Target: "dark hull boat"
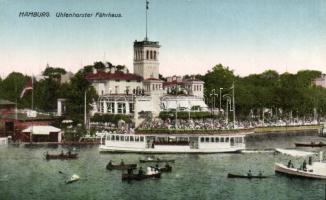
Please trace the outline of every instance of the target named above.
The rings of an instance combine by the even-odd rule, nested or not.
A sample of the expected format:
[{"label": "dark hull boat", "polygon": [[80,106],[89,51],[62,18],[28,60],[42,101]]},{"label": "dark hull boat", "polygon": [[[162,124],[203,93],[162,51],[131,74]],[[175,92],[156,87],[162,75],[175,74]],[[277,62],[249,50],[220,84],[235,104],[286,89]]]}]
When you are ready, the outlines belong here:
[{"label": "dark hull boat", "polygon": [[170,166],[165,166],[167,167],[159,168],[160,173],[161,172],[171,172],[172,171],[172,167]]},{"label": "dark hull boat", "polygon": [[124,170],[131,169],[135,169],[137,168],[137,164],[122,164],[116,165],[108,163],[106,167],[106,169],[111,170],[117,169],[118,170]]},{"label": "dark hull boat", "polygon": [[155,174],[149,174],[151,175],[143,174],[122,174],[122,179],[123,181],[134,180],[142,180],[150,178],[159,178],[161,177],[161,173],[157,173]]},{"label": "dark hull boat", "polygon": [[174,164],[175,160],[173,159],[162,159],[156,158],[158,159],[142,159],[138,160],[141,162],[139,163],[145,163],[154,162],[158,163],[159,162],[173,162]]},{"label": "dark hull boat", "polygon": [[298,147],[322,147],[326,146],[326,143],[321,143],[323,142],[316,143],[313,142],[309,143],[295,143],[295,146]]},{"label": "dark hull boat", "polygon": [[256,176],[252,176],[254,175],[249,176],[247,175],[243,175],[233,174],[229,173],[227,177],[230,178],[240,178],[255,179],[261,179],[268,178],[268,176],[258,176],[260,175]]},{"label": "dark hull boat", "polygon": [[49,154],[47,151],[45,154],[45,157],[47,160],[52,159],[76,159],[78,157],[78,153],[69,153],[71,152],[66,153],[54,154]]}]

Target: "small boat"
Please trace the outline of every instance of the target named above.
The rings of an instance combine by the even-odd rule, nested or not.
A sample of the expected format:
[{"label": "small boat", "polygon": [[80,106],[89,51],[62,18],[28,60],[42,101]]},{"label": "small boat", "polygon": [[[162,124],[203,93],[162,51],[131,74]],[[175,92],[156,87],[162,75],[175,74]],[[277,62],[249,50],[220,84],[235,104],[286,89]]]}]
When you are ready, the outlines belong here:
[{"label": "small boat", "polygon": [[171,172],[172,170],[172,166],[168,165],[162,168],[159,168],[159,171],[162,172]]},{"label": "small boat", "polygon": [[318,143],[312,142],[310,143],[295,143],[295,146],[298,147],[322,147],[326,146],[326,143],[320,142]]},{"label": "small boat", "polygon": [[61,152],[60,154],[50,154],[47,152],[45,153],[45,157],[47,160],[52,159],[76,159],[78,157],[78,153],[72,153],[69,151],[66,153]]},{"label": "small boat", "polygon": [[137,168],[137,164],[119,164],[115,165],[109,162],[106,166],[106,169],[111,170],[115,169],[120,170],[135,169]]},{"label": "small boat", "polygon": [[268,178],[268,176],[256,175],[257,176],[251,175],[252,176],[248,175],[240,175],[236,174],[228,173],[227,177],[230,178],[240,178],[255,179],[261,179]]},{"label": "small boat", "polygon": [[326,179],[326,173],[325,169],[326,169],[325,163],[321,162],[315,162],[311,165],[307,165],[307,169],[303,170],[304,169],[298,169],[293,167],[289,167],[283,164],[279,163],[275,163],[274,168],[275,172],[291,176],[302,178],[321,179]]},{"label": "small boat", "polygon": [[149,157],[145,159],[140,159],[140,161],[139,159],[140,163],[153,162],[175,162],[175,160],[173,159],[167,159],[153,158]]},{"label": "small boat", "polygon": [[71,179],[67,180],[66,179],[66,184],[68,184],[78,181],[80,178],[78,175],[74,174],[69,178]]},{"label": "small boat", "polygon": [[161,173],[159,171],[158,173],[150,174],[127,174],[129,173],[125,174],[122,174],[122,180],[142,180],[150,178],[159,178],[161,177]]}]

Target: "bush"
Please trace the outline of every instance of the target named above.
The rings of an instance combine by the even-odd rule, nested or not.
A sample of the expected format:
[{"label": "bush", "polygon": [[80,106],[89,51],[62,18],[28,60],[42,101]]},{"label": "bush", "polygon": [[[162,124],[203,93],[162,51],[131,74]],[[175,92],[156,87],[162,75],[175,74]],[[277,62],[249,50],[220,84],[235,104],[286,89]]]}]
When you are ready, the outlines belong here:
[{"label": "bush", "polygon": [[[207,118],[211,118],[212,116],[210,112],[190,112],[190,118],[195,119]],[[174,119],[176,116],[176,112],[174,111],[162,111],[161,113],[160,111],[159,117],[164,120],[169,119],[167,118]],[[181,111],[182,112],[177,112],[177,118],[180,119],[188,119],[189,117],[189,112]]]},{"label": "bush", "polygon": [[117,124],[119,120],[122,120],[126,122],[126,123],[130,123],[131,122],[131,118],[130,115],[117,114],[113,115],[115,114],[95,114],[91,119],[91,121],[96,122],[102,122],[102,123],[106,122],[110,122],[116,124]]}]

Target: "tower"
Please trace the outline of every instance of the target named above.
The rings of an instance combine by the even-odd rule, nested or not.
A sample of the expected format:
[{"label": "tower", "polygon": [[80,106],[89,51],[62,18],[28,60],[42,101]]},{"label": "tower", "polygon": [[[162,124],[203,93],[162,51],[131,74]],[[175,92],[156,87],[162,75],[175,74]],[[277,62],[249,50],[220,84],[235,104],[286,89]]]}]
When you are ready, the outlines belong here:
[{"label": "tower", "polygon": [[134,68],[134,73],[141,76],[145,79],[152,78],[158,79],[159,75],[159,63],[158,59],[159,55],[159,49],[160,47],[159,42],[149,41],[148,41],[146,37],[145,40],[141,41],[135,41],[134,44],[134,60],[133,64]]}]

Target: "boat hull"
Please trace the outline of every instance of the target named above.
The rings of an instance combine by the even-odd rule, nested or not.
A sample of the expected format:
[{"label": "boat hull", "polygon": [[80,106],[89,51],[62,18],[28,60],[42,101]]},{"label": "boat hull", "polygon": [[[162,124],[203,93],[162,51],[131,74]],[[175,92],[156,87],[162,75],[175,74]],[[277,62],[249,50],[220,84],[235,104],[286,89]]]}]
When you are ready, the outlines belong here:
[{"label": "boat hull", "polygon": [[275,172],[283,174],[290,176],[292,176],[302,178],[319,179],[326,179],[326,175],[314,173],[313,170],[311,173],[308,169],[308,171],[301,170],[294,168],[290,168],[283,164],[277,163],[276,162],[274,168]]},{"label": "boat hull", "polygon": [[266,176],[255,176],[251,175],[253,176],[243,175],[233,174],[229,173],[227,177],[230,178],[239,178],[254,179],[260,179],[269,178]]},{"label": "boat hull", "polygon": [[131,164],[117,165],[113,165],[107,164],[106,169],[111,170],[115,170],[113,169],[120,170],[135,169],[137,168],[137,164]]},{"label": "boat hull", "polygon": [[326,144],[322,143],[295,143],[295,146],[298,147],[322,147],[326,146]]},{"label": "boat hull", "polygon": [[142,180],[150,178],[159,178],[161,177],[161,173],[158,173],[149,175],[143,174],[144,175],[133,174],[122,174],[122,179],[123,181],[138,180]]},{"label": "boat hull", "polygon": [[213,153],[241,153],[241,149],[242,150],[246,148],[229,148],[221,149],[223,148],[215,149],[184,149],[180,150],[174,149],[166,149],[162,150],[162,149],[142,148],[138,148],[118,147],[113,147],[102,145],[100,145],[99,150],[101,152],[120,153],[136,153],[155,154],[169,154],[169,153],[173,154],[194,153],[194,154],[199,153],[208,153],[206,154]]}]

